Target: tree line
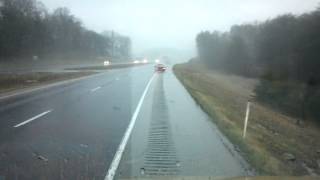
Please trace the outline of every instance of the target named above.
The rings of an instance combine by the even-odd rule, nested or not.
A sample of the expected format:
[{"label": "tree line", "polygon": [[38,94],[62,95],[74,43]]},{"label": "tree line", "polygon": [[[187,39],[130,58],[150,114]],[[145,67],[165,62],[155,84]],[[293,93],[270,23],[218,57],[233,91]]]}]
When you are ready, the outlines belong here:
[{"label": "tree line", "polygon": [[320,7],[314,11],[297,16],[290,14],[282,15],[264,22],[239,25],[232,26],[229,32],[208,31],[199,33],[196,39],[199,59],[213,69],[245,76],[260,78],[260,83],[255,90],[257,100],[269,104],[273,107],[292,115],[299,117],[300,120],[307,119],[311,119],[320,120],[320,111],[317,110],[320,105],[320,75],[319,71],[320,65]]},{"label": "tree line", "polygon": [[[111,56],[111,49],[113,49],[113,43],[115,40],[108,36],[94,32],[85,28],[79,19],[72,15],[69,9],[63,7],[55,9],[52,13],[49,13],[45,6],[40,2],[36,0],[0,0],[0,61],[9,61],[13,59],[32,59],[34,56],[45,59],[60,58],[79,58],[104,57]],[[115,37],[116,39],[126,39],[126,41],[120,41],[123,43],[120,48],[115,50],[121,51],[120,55],[125,56],[129,56],[130,39],[120,35]]]}]

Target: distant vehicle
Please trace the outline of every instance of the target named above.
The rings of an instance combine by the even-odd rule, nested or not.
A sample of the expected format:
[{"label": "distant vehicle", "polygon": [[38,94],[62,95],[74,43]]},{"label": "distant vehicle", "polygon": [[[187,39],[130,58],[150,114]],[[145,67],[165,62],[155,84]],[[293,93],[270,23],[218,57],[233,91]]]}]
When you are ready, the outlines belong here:
[{"label": "distant vehicle", "polygon": [[138,60],[134,60],[133,64],[134,63],[135,64],[139,64],[141,62]]},{"label": "distant vehicle", "polygon": [[150,62],[146,59],[145,59],[141,62],[146,63]]},{"label": "distant vehicle", "polygon": [[156,64],[155,67],[155,71],[158,72],[165,72],[167,68],[166,67],[164,64]]}]

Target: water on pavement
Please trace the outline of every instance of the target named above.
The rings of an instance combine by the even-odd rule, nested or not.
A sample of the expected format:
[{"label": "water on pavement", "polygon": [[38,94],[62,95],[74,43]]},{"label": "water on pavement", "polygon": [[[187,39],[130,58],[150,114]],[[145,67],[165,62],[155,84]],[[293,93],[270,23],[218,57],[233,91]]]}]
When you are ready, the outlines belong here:
[{"label": "water on pavement", "polygon": [[117,178],[172,175],[175,176],[203,176],[226,177],[234,177],[251,175],[253,172],[248,164],[235,149],[231,143],[223,136],[213,122],[200,108],[169,69],[166,73],[157,74],[149,91],[141,110],[130,139],[117,172]]}]

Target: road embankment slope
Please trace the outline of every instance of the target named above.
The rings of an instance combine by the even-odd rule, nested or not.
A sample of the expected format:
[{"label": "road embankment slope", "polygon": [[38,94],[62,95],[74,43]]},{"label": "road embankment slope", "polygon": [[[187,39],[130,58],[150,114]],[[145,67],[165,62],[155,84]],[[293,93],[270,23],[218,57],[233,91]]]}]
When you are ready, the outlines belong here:
[{"label": "road embankment slope", "polygon": [[175,74],[195,100],[212,118],[219,128],[241,151],[250,163],[263,174],[272,175],[317,175],[320,171],[319,163],[320,155],[320,144],[317,143],[320,136],[319,128],[313,125],[305,126],[296,126],[295,119],[258,102],[253,102],[249,119],[247,135],[246,139],[242,139],[243,126],[248,98],[259,81],[256,79],[252,79],[218,72],[210,70],[199,64],[193,64],[187,63],[176,65],[174,69]]}]

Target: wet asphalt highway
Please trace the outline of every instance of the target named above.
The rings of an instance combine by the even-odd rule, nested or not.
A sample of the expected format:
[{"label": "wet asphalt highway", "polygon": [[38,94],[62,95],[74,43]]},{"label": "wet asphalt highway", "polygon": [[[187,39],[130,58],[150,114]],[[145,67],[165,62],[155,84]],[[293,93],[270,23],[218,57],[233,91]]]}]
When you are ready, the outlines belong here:
[{"label": "wet asphalt highway", "polygon": [[[0,110],[0,177],[5,177],[5,179],[44,179],[103,179],[131,117],[131,113],[153,72],[152,67],[140,67],[139,71],[135,68],[122,69],[110,71],[87,79],[29,94],[2,100]],[[18,127],[16,126],[24,122],[29,122]]]},{"label": "wet asphalt highway", "polygon": [[[71,179],[104,179],[115,154],[141,96],[154,73],[151,65],[138,67],[113,70],[78,81],[3,100],[0,101],[0,179],[46,180]],[[159,153],[167,152],[166,157],[173,157],[175,167],[170,175],[195,175],[240,176],[247,175],[246,163],[231,147],[208,118],[194,102],[174,76],[170,70],[164,74],[156,74],[138,117],[132,134],[120,164],[117,177],[144,176],[147,172],[151,175],[163,175],[153,173],[154,169],[150,169],[148,165],[158,166],[147,160],[158,158]],[[162,138],[169,147],[162,152],[154,151],[165,147],[156,146],[158,138]],[[166,128],[161,137],[151,137],[158,134],[157,127]],[[168,167],[173,161],[167,161]],[[163,171],[165,167],[157,171]]]}]

